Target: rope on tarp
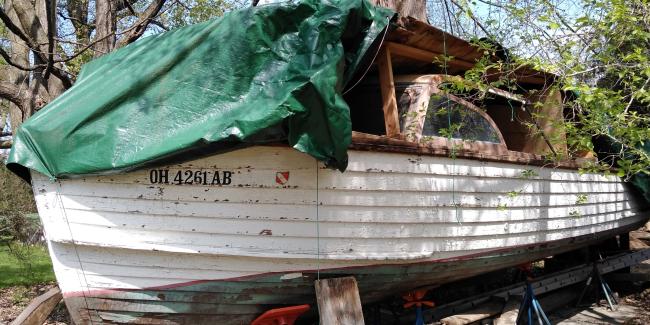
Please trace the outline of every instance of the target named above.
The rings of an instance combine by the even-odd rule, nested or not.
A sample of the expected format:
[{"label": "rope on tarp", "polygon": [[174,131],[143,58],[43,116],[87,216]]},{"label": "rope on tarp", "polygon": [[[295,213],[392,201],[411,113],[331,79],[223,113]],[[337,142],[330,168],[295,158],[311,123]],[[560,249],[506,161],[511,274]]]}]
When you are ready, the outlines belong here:
[{"label": "rope on tarp", "polygon": [[382,47],[389,28],[390,26],[390,21],[391,17],[387,17],[387,24],[384,30],[384,32],[379,45],[376,50],[372,60],[371,60],[363,73],[359,79],[350,87],[342,93],[344,95],[351,91],[354,88],[363,80],[375,61]]}]

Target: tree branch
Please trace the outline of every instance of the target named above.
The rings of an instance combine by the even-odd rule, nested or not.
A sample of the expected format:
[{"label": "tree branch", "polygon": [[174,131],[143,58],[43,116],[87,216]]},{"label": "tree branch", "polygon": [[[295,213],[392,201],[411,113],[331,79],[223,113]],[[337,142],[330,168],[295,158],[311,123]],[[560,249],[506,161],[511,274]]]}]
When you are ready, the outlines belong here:
[{"label": "tree branch", "polygon": [[[124,0],[123,2],[126,7],[131,14],[135,16],[137,16],[137,14],[136,12],[129,1],[128,0]],[[120,11],[120,9],[119,8],[115,11]],[[117,6],[119,7],[119,5]]]},{"label": "tree branch", "polygon": [[[0,9],[0,18],[7,27],[13,33],[27,44],[28,47],[32,50],[33,54],[39,58],[41,62],[46,62],[53,65],[55,60],[49,60],[45,52],[40,49],[38,42],[27,36],[22,29],[15,25],[1,7]],[[52,66],[51,73],[61,80],[65,88],[68,88],[72,86],[72,82],[68,76],[59,67]],[[26,20],[29,14],[26,10],[29,8],[24,7],[22,3],[15,2],[13,7],[16,12],[19,20]],[[43,33],[44,32],[38,20],[34,20],[36,36],[38,40],[38,32]],[[53,58],[53,53],[49,53],[49,56]],[[21,22],[24,26],[26,22]]]},{"label": "tree branch", "polygon": [[10,149],[12,145],[12,141],[0,141],[0,149]]},{"label": "tree branch", "polygon": [[[35,56],[36,56],[44,63],[48,61],[45,51],[40,48],[39,44],[46,44],[47,37],[44,30],[33,9],[29,7],[20,1],[15,1],[13,4],[13,8],[22,27],[22,29],[18,28],[23,35],[15,34],[23,40],[32,51]],[[29,35],[23,34],[28,32],[32,32]]]},{"label": "tree branch", "polygon": [[136,22],[129,28],[130,30],[122,40],[118,43],[117,47],[121,47],[131,43],[135,41],[144,34],[147,27],[151,21],[155,18],[162,8],[166,0],[153,0],[152,2],[138,18]]},{"label": "tree branch", "polygon": [[34,46],[35,49],[35,42],[29,38],[27,36],[17,25],[15,25],[4,11],[0,6],[0,19],[10,31],[26,43],[31,49]]},{"label": "tree branch", "polygon": [[7,64],[11,65],[11,66],[23,71],[32,71],[38,68],[42,67],[42,65],[41,65],[30,67],[23,66],[17,63],[13,62],[10,55],[1,47],[0,48],[0,56],[4,59]]},{"label": "tree branch", "polygon": [[166,31],[170,31],[168,30],[170,29],[161,22],[157,20],[151,20],[151,24],[155,25]]},{"label": "tree branch", "polygon": [[[134,4],[140,0],[131,0],[133,1],[125,0],[120,0],[122,1],[117,1],[116,10],[118,12],[129,7],[131,11],[132,9],[132,4]],[[135,13],[134,14],[135,16]]]},{"label": "tree branch", "polygon": [[467,14],[481,30],[485,33],[487,37],[494,39],[494,38],[490,32],[489,32],[469,9],[465,8],[454,0],[449,1],[453,4],[459,9]]},{"label": "tree branch", "polygon": [[4,98],[4,99],[8,100],[18,106],[21,110],[24,108],[24,104],[22,96],[20,96],[20,90],[17,86],[10,82],[0,81],[0,98]]},{"label": "tree branch", "polygon": [[[624,111],[626,113],[627,113],[633,102],[635,97],[635,93],[634,92],[630,95],[630,99]],[[650,77],[648,77],[642,86],[639,90],[640,91],[641,91],[647,86],[650,81]]]},{"label": "tree branch", "polygon": [[71,16],[67,16],[61,12],[57,12],[57,15],[64,19],[69,20],[80,25],[88,26],[90,28],[94,28],[94,24],[87,23],[80,20]]},{"label": "tree branch", "polygon": [[47,66],[44,72],[44,79],[48,79],[53,67],[54,63],[54,48],[55,44],[54,37],[56,25],[55,21],[56,19],[56,8],[52,2],[57,0],[45,0],[46,12],[46,16],[48,28],[47,32],[48,44],[48,57]]}]

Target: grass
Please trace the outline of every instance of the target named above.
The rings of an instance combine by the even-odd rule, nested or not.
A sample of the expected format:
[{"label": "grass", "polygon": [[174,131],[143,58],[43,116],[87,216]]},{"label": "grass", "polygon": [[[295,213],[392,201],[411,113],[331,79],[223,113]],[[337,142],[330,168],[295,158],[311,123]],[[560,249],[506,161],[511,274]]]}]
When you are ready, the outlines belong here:
[{"label": "grass", "polygon": [[0,288],[15,286],[31,286],[55,281],[50,259],[46,248],[41,245],[28,245],[22,243],[33,243],[39,236],[38,216],[34,215],[36,209],[31,189],[27,183],[6,169],[0,157]]},{"label": "grass", "polygon": [[54,282],[55,279],[50,258],[47,249],[40,245],[23,245],[15,242],[11,244],[11,248],[4,243],[0,243],[0,288],[15,286],[29,286],[37,284]]}]

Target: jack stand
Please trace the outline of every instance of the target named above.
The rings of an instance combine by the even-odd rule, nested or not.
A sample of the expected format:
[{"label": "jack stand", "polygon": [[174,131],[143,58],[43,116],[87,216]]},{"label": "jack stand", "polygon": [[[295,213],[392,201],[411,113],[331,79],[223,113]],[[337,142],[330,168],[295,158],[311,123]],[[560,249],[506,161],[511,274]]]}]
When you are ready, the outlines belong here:
[{"label": "jack stand", "polygon": [[523,300],[520,306],[517,317],[516,324],[522,324],[524,319],[524,312],[527,316],[527,325],[533,325],[533,313],[538,324],[545,325],[551,325],[550,321],[549,321],[533,291],[530,281],[526,280],[526,290],[524,294]]},{"label": "jack stand", "polygon": [[[585,286],[578,299],[577,306],[582,306],[581,303],[587,291],[591,287],[598,287],[605,297],[610,309],[614,312],[614,305],[618,305],[618,302],[613,292],[609,286],[602,277],[597,266],[597,262],[593,262],[593,269],[591,274],[587,280]],[[595,284],[594,278],[595,278],[599,285]]]},{"label": "jack stand", "polygon": [[424,321],[422,311],[422,304],[430,307],[434,307],[436,305],[431,301],[422,300],[428,291],[423,289],[424,290],[416,290],[405,295],[401,297],[408,302],[403,305],[405,309],[411,308],[412,306],[416,306],[416,321],[415,325],[424,325]]},{"label": "jack stand", "polygon": [[527,276],[525,281],[526,287],[524,294],[523,299],[519,308],[517,318],[515,324],[522,324],[524,321],[524,312],[527,316],[527,325],[533,325],[533,313],[538,324],[543,325],[551,325],[538,300],[535,295],[530,282],[533,278],[533,268],[532,263],[521,264],[518,268]]},{"label": "jack stand", "polygon": [[272,309],[267,311],[254,320],[250,325],[293,325],[297,318],[301,315],[309,310],[310,306],[306,304],[302,305],[280,308]]}]

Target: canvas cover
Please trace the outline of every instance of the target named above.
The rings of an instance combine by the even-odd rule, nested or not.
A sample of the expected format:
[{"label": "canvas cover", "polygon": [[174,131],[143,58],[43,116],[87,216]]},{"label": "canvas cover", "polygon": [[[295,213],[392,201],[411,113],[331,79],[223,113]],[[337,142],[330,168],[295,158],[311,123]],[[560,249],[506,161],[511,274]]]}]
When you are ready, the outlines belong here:
[{"label": "canvas cover", "polygon": [[349,109],[341,94],[359,68],[366,68],[394,14],[391,10],[373,6],[364,0],[305,0],[295,4],[260,6],[232,12],[220,18],[145,38],[84,65],[75,85],[28,120],[17,130],[7,164],[11,170],[27,179],[31,168],[54,179],[80,175],[118,173],[153,165],[221,152],[248,145],[288,140],[291,146],[341,170],[347,166],[347,148],[351,141],[351,125]]}]

